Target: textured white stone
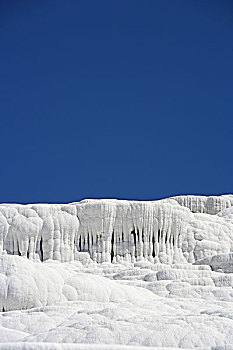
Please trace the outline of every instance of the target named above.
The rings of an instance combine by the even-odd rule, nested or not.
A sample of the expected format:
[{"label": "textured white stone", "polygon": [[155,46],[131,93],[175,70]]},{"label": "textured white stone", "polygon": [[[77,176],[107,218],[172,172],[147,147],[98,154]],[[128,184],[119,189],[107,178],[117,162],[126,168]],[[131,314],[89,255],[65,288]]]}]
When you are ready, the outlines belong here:
[{"label": "textured white stone", "polygon": [[54,259],[62,262],[79,260],[79,252],[88,252],[91,258],[98,263],[105,262],[115,262],[123,261],[133,263],[137,261],[148,261],[154,263],[194,262],[207,256],[230,252],[233,248],[233,223],[231,219],[231,209],[226,209],[217,215],[212,215],[218,211],[230,206],[233,202],[233,195],[219,197],[183,196],[164,200],[143,202],[116,200],[84,200],[80,202],[68,204],[34,204],[30,205],[0,204],[0,251],[6,250],[10,254],[17,254],[35,259],[38,253],[41,260]]},{"label": "textured white stone", "polygon": [[210,196],[209,196],[185,195],[183,196],[175,196],[170,198],[176,200],[179,204],[188,208],[193,212],[196,213],[205,213],[209,214],[214,215],[225,209],[233,206],[233,195]]},{"label": "textured white stone", "polygon": [[77,349],[125,349],[130,346],[145,350],[143,346],[187,349],[196,348],[202,348],[209,349],[214,346],[228,346],[233,343],[232,327],[233,309],[232,274],[226,274],[218,272],[212,272],[209,266],[187,264],[138,264],[127,266],[116,264],[105,263],[94,265],[91,261],[85,266],[76,261],[63,263],[52,260],[44,262],[34,261],[18,256],[11,256],[3,254],[0,259],[0,286],[8,286],[0,291],[0,299],[1,307],[10,311],[0,313],[0,330],[1,340],[0,349],[73,349],[72,345],[67,343],[78,343]]},{"label": "textured white stone", "polygon": [[0,349],[33,350],[69,349],[92,350],[170,349],[229,350],[233,349],[233,223],[232,195],[218,197],[184,196],[155,201],[145,202],[109,200],[85,200],[77,203],[65,204],[33,204],[29,205],[7,204],[0,204],[0,311]]}]

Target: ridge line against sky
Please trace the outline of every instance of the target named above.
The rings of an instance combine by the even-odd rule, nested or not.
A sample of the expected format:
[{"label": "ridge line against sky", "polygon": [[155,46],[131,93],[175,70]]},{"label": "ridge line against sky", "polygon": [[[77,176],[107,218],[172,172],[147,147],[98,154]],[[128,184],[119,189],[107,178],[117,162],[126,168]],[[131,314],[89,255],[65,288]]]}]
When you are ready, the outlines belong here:
[{"label": "ridge line against sky", "polygon": [[82,202],[86,200],[115,200],[119,201],[140,202],[149,202],[154,201],[154,202],[166,199],[171,199],[174,197],[183,197],[187,196],[200,197],[210,197],[215,196],[213,197],[229,196],[227,195],[233,196],[233,194],[229,193],[225,193],[227,194],[214,195],[216,194],[211,195],[197,194],[182,194],[172,195],[168,197],[159,198],[145,199],[140,200],[136,199],[118,198],[111,198],[113,197],[105,198],[90,198],[92,197],[87,198],[83,198],[79,200],[77,200],[66,202],[34,202],[30,203],[10,202],[1,202],[0,205],[2,204],[4,205],[11,204],[22,205],[41,204],[51,204],[51,205],[55,204],[62,205],[78,203]]}]

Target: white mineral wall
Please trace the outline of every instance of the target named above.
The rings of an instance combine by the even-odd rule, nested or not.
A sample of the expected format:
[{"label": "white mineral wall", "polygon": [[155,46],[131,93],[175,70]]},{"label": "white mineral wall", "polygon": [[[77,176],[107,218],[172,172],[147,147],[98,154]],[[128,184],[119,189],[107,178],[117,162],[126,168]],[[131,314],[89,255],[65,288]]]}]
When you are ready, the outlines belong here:
[{"label": "white mineral wall", "polygon": [[[42,260],[54,259],[62,262],[80,259],[80,252],[88,252],[93,260],[97,262],[117,262],[122,261],[133,262],[143,260],[170,264],[178,262],[188,262],[192,263],[205,257],[230,252],[233,247],[233,221],[229,219],[229,214],[224,214],[231,203],[233,196],[229,195],[220,199],[202,200],[193,198],[188,200],[183,196],[164,200],[143,202],[116,200],[85,200],[80,202],[68,204],[31,204],[27,205],[13,204],[0,204],[0,251],[6,250],[10,254],[19,255],[34,259],[38,257]],[[222,213],[214,214],[219,208],[224,209]],[[201,211],[210,213],[193,213],[192,211]]]},{"label": "white mineral wall", "polygon": [[161,261],[169,263],[173,261],[180,261],[184,260],[182,252],[182,237],[186,237],[188,223],[191,219],[192,214],[187,208],[183,208],[173,203],[158,202],[138,202],[107,200],[86,200],[76,204],[80,226],[77,234],[78,248],[82,251],[89,251],[93,259],[98,262],[105,261],[116,261],[123,260],[131,262],[138,260]]},{"label": "white mineral wall", "polygon": [[201,196],[189,195],[185,195],[183,196],[177,196],[171,197],[171,199],[176,200],[179,204],[188,208],[193,212],[196,213],[205,213],[209,214],[214,215],[227,208],[229,208],[233,206],[233,195],[210,196]]}]

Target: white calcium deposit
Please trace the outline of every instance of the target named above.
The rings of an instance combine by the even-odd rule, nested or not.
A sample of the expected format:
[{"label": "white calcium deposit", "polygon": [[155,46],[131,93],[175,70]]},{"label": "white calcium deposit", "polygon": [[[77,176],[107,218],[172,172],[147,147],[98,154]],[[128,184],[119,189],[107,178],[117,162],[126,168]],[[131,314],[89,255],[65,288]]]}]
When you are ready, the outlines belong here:
[{"label": "white calcium deposit", "polygon": [[207,197],[201,196],[180,196],[157,201],[89,200],[68,204],[0,204],[0,310],[0,349],[42,350],[73,349],[119,350],[171,348],[233,350],[233,195]]},{"label": "white calcium deposit", "polygon": [[134,262],[144,260],[157,263],[167,263],[188,262],[192,263],[207,256],[222,253],[229,253],[233,247],[233,239],[232,234],[233,224],[229,217],[228,209],[233,203],[233,195],[226,195],[218,197],[183,196],[157,201],[143,202],[116,200],[84,200],[78,203],[64,204],[32,204],[28,205],[10,204],[0,204],[0,249],[10,254],[25,256],[34,260],[38,254],[42,261],[51,259],[63,262],[78,260],[78,252],[88,252],[91,258],[98,263],[107,262]]}]

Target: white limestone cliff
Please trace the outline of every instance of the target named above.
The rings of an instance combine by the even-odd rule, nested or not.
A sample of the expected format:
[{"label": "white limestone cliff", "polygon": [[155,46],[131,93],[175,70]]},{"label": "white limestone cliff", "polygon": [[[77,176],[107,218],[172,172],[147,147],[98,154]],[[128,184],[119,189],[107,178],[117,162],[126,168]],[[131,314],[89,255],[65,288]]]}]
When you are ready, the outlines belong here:
[{"label": "white limestone cliff", "polygon": [[210,196],[191,195],[180,195],[182,196],[178,196],[170,197],[175,200],[179,203],[179,204],[188,208],[193,212],[196,213],[205,213],[209,214],[214,215],[227,208],[229,208],[233,206],[233,195]]},{"label": "white limestone cliff", "polygon": [[98,263],[105,262],[118,262],[123,261],[131,263],[143,260],[155,263],[164,263],[168,264],[184,262],[192,263],[208,256],[229,253],[233,248],[233,221],[229,219],[230,211],[233,204],[233,195],[207,197],[203,196],[181,196],[155,201],[132,201],[108,199],[99,200],[89,199],[80,202],[67,204],[30,204],[26,205],[14,204],[0,204],[0,251],[5,251],[9,254],[19,255],[34,259],[38,257],[43,261],[50,259],[66,262],[80,259],[80,252],[88,252],[92,260]]},{"label": "white limestone cliff", "polygon": [[77,203],[65,204],[0,204],[0,349],[48,349],[136,349],[170,349],[231,350],[233,342],[233,216],[232,195],[217,197],[184,196],[170,198],[158,201],[141,202],[116,200],[85,200]]}]

